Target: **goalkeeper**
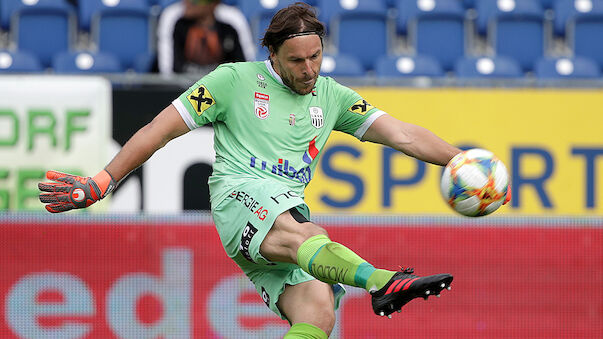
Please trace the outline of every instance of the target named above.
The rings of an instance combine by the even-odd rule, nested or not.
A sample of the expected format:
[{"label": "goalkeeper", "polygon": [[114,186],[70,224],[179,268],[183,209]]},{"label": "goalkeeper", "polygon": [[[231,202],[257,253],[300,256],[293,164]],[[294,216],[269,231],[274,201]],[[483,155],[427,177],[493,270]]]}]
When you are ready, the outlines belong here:
[{"label": "goalkeeper", "polygon": [[344,291],[342,284],[363,288],[371,294],[373,311],[378,315],[389,316],[414,298],[438,295],[442,289],[450,287],[453,277],[447,273],[421,277],[408,268],[397,272],[377,268],[343,245],[331,240],[326,230],[310,221],[309,210],[303,199],[304,189],[312,178],[320,155],[330,133],[334,130],[350,134],[361,140],[387,145],[408,155],[433,164],[444,165],[460,151],[424,128],[397,120],[364,100],[359,94],[327,77],[319,76],[325,29],[309,5],[298,3],[276,12],[261,42],[271,53],[265,62],[245,62],[221,65],[201,79],[176,99],[147,125],[137,131],[108,165],[96,176],[87,178],[49,171],[47,177],[55,182],[39,184],[40,199],[51,213],[89,206],[110,193],[123,178],[171,140],[205,124],[212,123],[215,133],[216,161],[209,181],[213,219],[225,250],[251,280],[269,308],[292,325],[285,338],[327,338],[335,323],[335,310]]}]

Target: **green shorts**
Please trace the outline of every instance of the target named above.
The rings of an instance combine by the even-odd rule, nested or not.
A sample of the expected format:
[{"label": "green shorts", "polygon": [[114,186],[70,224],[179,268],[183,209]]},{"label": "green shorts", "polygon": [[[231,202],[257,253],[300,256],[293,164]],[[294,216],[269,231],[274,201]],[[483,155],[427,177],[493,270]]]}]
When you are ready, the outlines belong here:
[{"label": "green shorts", "polygon": [[[295,285],[315,278],[302,270],[298,265],[278,262],[271,262],[260,254],[260,246],[266,235],[271,228],[277,216],[290,209],[295,208],[305,217],[309,220],[309,209],[300,196],[285,185],[266,179],[245,180],[233,190],[228,197],[212,208],[213,219],[225,250],[229,257],[233,259],[254,284],[258,293],[269,308],[283,319],[287,320],[276,305],[279,297],[284,291],[286,285]],[[340,284],[333,285],[336,309],[345,291]]]}]

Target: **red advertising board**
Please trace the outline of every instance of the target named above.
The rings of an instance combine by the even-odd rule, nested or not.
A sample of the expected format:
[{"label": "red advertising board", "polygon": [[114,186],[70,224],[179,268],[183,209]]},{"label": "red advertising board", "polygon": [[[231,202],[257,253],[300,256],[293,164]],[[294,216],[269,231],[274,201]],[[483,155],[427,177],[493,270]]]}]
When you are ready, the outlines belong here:
[{"label": "red advertising board", "polygon": [[[268,310],[249,282],[225,254],[212,224],[174,221],[114,220],[65,222],[52,222],[31,220],[2,222],[0,250],[0,296],[2,304],[0,338],[281,338],[289,326]],[[376,266],[391,269],[411,265],[419,275],[449,272],[455,276],[451,291],[443,291],[442,297],[413,301],[391,319],[377,317],[372,313],[369,296],[362,290],[350,288],[338,313],[338,323],[331,338],[603,338],[603,227],[581,226],[559,223],[549,227],[528,222],[506,226],[500,224],[469,227],[415,221],[401,225],[363,223],[352,226],[326,225],[331,238],[345,244]]]}]

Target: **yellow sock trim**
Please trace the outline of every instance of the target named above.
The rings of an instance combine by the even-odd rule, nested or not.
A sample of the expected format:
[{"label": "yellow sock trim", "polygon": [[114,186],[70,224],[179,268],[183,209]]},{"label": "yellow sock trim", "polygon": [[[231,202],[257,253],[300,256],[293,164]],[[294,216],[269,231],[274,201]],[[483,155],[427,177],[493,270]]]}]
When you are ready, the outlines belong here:
[{"label": "yellow sock trim", "polygon": [[325,332],[321,329],[311,324],[307,323],[297,323],[293,324],[289,331],[284,335],[283,339],[326,339],[328,338]]}]

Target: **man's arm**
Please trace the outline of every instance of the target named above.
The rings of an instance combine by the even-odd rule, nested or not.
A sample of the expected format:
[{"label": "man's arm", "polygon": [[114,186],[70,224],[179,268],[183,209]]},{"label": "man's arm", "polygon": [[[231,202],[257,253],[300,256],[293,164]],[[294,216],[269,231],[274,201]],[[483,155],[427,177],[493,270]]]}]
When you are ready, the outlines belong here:
[{"label": "man's arm", "polygon": [[430,131],[420,126],[401,121],[389,115],[385,114],[375,120],[365,133],[362,139],[366,141],[370,141],[388,146],[420,160],[439,165],[444,166],[449,162],[452,157],[461,152],[461,150],[449,144]]},{"label": "man's arm", "polygon": [[121,180],[130,172],[140,166],[156,152],[171,140],[186,133],[190,130],[176,109],[173,105],[169,105],[149,123],[136,132],[128,141],[114,158],[105,168],[113,177],[118,182]]},{"label": "man's arm", "polygon": [[85,208],[108,195],[127,174],[141,165],[157,151],[171,140],[189,131],[185,123],[174,106],[170,105],[166,108],[149,123],[135,133],[106,167],[93,177],[82,177],[54,171],[48,171],[46,175],[48,179],[55,181],[39,183],[38,187],[43,192],[39,195],[40,201],[47,204],[45,208],[50,212],[55,213],[62,212],[77,208]]}]

